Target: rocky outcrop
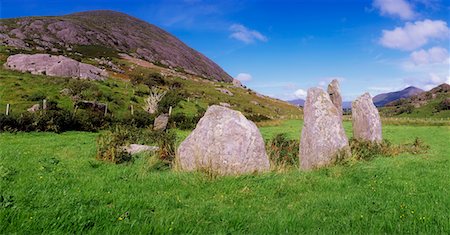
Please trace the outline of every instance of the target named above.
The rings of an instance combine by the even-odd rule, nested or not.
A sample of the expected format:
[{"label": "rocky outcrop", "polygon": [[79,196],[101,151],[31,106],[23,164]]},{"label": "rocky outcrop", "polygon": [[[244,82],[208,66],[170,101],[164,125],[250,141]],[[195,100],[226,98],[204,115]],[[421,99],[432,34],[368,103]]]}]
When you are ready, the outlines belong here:
[{"label": "rocky outcrop", "polygon": [[342,103],[342,97],[341,95],[339,83],[337,79],[334,79],[328,86],[327,91],[333,104],[334,104],[341,117],[342,117],[343,108]]},{"label": "rocky outcrop", "polygon": [[103,70],[91,65],[78,62],[78,61],[62,56],[58,56],[47,54],[16,54],[8,57],[4,66],[9,69],[25,72],[29,72],[33,74],[38,74],[50,76],[67,77],[84,79],[95,80],[104,80],[108,74]]},{"label": "rocky outcrop", "polygon": [[336,107],[332,102],[329,95],[320,88],[310,88],[307,93],[304,109],[304,121],[300,143],[300,169],[310,169],[317,168],[331,164],[335,161],[337,157],[348,154],[348,140],[345,134],[340,115]]},{"label": "rocky outcrop", "polygon": [[188,171],[206,169],[223,175],[230,174],[238,174],[267,171],[270,166],[263,139],[258,129],[254,123],[248,120],[239,112],[220,106],[214,105],[209,107],[205,114],[201,119],[194,130],[181,144],[178,149],[177,156],[181,168]]},{"label": "rocky outcrop", "polygon": [[234,94],[232,92],[227,89],[223,88],[217,88],[215,89],[221,92],[221,93],[226,94],[230,96],[233,96]]},{"label": "rocky outcrop", "polygon": [[380,143],[382,140],[382,129],[380,117],[379,113],[372,100],[372,98],[369,93],[365,93],[352,102],[352,116],[353,136],[356,140],[365,141]]},{"label": "rocky outcrop", "polygon": [[135,57],[174,68],[181,68],[185,71],[208,79],[228,82],[232,82],[232,77],[212,61],[202,54],[191,48],[169,33],[156,26],[123,13],[106,10],[96,10],[55,17],[28,17],[0,20],[0,45],[6,45],[23,49],[52,50],[78,52],[84,53],[83,50],[76,51],[79,47],[87,46],[96,47],[110,55],[119,52],[127,53]]},{"label": "rocky outcrop", "polygon": [[153,129],[158,131],[162,131],[166,129],[169,119],[169,114],[160,114],[154,121],[154,125]]}]

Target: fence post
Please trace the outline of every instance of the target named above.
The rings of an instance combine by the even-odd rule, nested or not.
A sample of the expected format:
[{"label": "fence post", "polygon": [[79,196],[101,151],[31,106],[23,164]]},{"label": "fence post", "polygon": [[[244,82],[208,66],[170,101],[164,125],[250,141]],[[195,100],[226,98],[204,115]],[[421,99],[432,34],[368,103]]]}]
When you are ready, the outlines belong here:
[{"label": "fence post", "polygon": [[47,108],[47,102],[45,98],[43,101],[43,110],[46,110]]},{"label": "fence post", "polygon": [[133,117],[134,113],[134,108],[132,104],[130,108],[131,110],[131,114]]},{"label": "fence post", "polygon": [[9,114],[10,106],[9,102],[6,106],[6,116],[10,115]]},{"label": "fence post", "polygon": [[105,107],[104,116],[108,115],[107,114],[108,108],[107,109],[107,104],[106,102]]},{"label": "fence post", "polygon": [[172,106],[170,106],[169,109],[169,116],[171,116],[172,110]]}]

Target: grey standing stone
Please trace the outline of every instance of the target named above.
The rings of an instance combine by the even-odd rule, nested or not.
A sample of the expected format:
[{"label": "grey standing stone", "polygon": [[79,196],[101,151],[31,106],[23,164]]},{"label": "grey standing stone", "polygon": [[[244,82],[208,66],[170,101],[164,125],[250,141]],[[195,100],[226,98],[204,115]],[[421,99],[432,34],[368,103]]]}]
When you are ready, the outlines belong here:
[{"label": "grey standing stone", "polygon": [[161,131],[166,129],[169,119],[169,115],[167,114],[161,114],[156,118],[154,122],[154,126],[153,129]]},{"label": "grey standing stone", "polygon": [[349,149],[348,142],[342,123],[340,115],[337,109],[326,92],[320,88],[310,88],[308,90],[304,108],[304,121],[300,143],[300,168],[306,170],[320,167],[332,164],[340,154],[348,154]]},{"label": "grey standing stone", "polygon": [[223,175],[231,175],[267,171],[271,167],[266,153],[264,141],[256,125],[252,122],[246,119],[241,113],[222,106],[212,105],[201,119],[192,133],[183,141],[178,149],[177,156],[181,169],[189,171],[201,169],[208,169]]},{"label": "grey standing stone", "polygon": [[333,104],[334,104],[338,111],[339,113],[341,117],[343,112],[342,99],[339,83],[337,79],[334,79],[328,86],[328,87],[327,91]]},{"label": "grey standing stone", "polygon": [[366,141],[380,143],[382,140],[382,129],[380,117],[379,113],[372,100],[372,98],[369,93],[365,93],[352,102],[352,117],[353,135],[355,139],[362,141]]}]

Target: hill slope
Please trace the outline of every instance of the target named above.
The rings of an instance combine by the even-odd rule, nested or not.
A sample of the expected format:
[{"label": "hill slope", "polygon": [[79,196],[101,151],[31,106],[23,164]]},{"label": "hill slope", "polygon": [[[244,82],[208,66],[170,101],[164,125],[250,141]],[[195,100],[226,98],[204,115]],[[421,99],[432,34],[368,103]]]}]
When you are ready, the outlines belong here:
[{"label": "hill slope", "polygon": [[422,91],[424,90],[411,86],[400,91],[385,93],[380,94],[375,96],[373,99],[374,104],[378,107],[382,107],[391,102],[403,98],[408,98],[410,97],[421,93],[425,91]]},{"label": "hill slope", "polygon": [[84,57],[94,53],[111,56],[117,55],[117,52],[124,52],[139,58],[161,65],[178,69],[205,78],[220,81],[231,82],[232,78],[215,63],[200,53],[191,48],[167,32],[154,25],[122,13],[104,10],[75,13],[69,15],[50,17],[29,17],[0,20],[0,44],[22,49],[62,53],[73,52],[81,53]]},{"label": "hill slope", "polygon": [[381,113],[386,116],[414,117],[424,117],[428,118],[431,117],[446,118],[450,117],[450,85],[445,83],[444,83],[426,92],[423,92],[405,99],[401,99],[388,103],[384,107],[380,109]]}]

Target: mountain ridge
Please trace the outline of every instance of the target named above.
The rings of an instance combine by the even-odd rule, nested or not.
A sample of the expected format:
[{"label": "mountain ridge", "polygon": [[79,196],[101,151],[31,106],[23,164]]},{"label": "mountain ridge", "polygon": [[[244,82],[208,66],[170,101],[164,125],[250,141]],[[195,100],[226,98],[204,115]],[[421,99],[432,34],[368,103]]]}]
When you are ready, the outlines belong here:
[{"label": "mountain ridge", "polygon": [[421,89],[413,86],[409,86],[409,87],[399,91],[384,93],[379,94],[373,97],[373,101],[376,107],[383,107],[387,104],[394,101],[404,98],[408,98],[421,93],[425,91]]},{"label": "mountain ridge", "polygon": [[208,79],[228,82],[232,82],[233,78],[214,62],[199,52],[193,49],[168,32],[152,24],[121,12],[106,10],[97,10],[93,11],[77,12],[61,16],[39,16],[3,19],[0,20],[0,45],[5,45],[25,50],[49,51],[56,52],[76,51],[79,46],[97,46],[96,50],[102,50],[102,46],[114,52],[124,52],[141,59],[164,66],[171,67]]}]

